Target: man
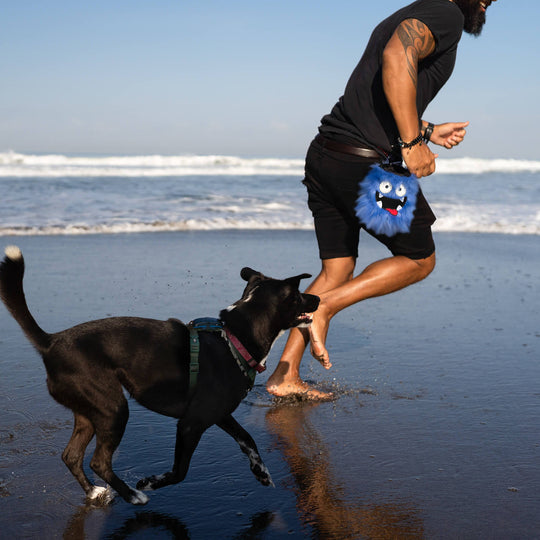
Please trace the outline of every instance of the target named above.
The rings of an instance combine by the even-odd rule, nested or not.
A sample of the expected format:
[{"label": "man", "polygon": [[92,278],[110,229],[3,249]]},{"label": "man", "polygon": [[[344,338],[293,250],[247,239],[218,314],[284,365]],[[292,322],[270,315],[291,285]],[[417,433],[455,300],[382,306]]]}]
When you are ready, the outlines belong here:
[{"label": "man", "polygon": [[[332,397],[308,386],[299,376],[299,367],[307,343],[311,340],[311,353],[328,370],[331,366],[325,343],[330,320],[336,313],[362,300],[391,293],[428,277],[435,265],[435,248],[431,232],[435,217],[422,193],[418,193],[414,215],[409,231],[389,237],[369,230],[356,218],[355,209],[359,182],[366,177],[374,163],[403,161],[410,172],[420,178],[434,173],[437,155],[430,151],[427,141],[451,149],[463,140],[468,122],[433,124],[421,119],[425,109],[451,75],[462,31],[478,36],[484,24],[486,10],[495,0],[418,0],[393,14],[377,26],[358,65],[355,69],[342,96],[331,112],[322,119],[318,134],[308,150],[304,183],[308,191],[308,204],[313,214],[322,265],[321,272],[307,290],[321,297],[320,307],[314,315],[309,335],[298,329],[292,330],[277,368],[267,381],[267,390],[274,395],[302,394],[315,400]],[[393,257],[374,262],[353,278],[358,250],[359,228],[365,229],[388,247]]]}]

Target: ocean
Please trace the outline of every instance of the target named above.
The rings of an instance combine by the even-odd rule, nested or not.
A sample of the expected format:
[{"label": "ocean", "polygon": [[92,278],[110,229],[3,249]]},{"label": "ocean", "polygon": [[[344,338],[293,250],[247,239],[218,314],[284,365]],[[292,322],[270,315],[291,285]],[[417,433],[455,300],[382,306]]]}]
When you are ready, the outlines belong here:
[{"label": "ocean", "polygon": [[[160,155],[114,156],[33,155],[11,152],[0,153],[0,235],[68,235],[227,229],[308,230],[312,228],[312,218],[306,203],[305,189],[302,183],[304,159],[248,158],[229,156],[166,156]],[[540,161],[531,160],[458,158],[437,160],[437,173],[421,180],[422,188],[437,216],[435,231],[540,235]]]}]

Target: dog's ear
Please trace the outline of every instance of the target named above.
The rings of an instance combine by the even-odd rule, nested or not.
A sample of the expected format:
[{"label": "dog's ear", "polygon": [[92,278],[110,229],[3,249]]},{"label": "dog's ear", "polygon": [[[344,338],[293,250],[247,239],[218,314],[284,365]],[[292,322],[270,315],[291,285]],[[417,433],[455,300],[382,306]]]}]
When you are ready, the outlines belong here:
[{"label": "dog's ear", "polygon": [[249,281],[254,278],[260,278],[264,277],[261,273],[252,269],[248,267],[243,267],[240,273],[241,278],[246,281]]},{"label": "dog's ear", "polygon": [[304,273],[297,276],[291,277],[286,280],[288,282],[292,284],[297,288],[299,288],[300,282],[303,279],[312,277],[312,275],[310,274]]}]

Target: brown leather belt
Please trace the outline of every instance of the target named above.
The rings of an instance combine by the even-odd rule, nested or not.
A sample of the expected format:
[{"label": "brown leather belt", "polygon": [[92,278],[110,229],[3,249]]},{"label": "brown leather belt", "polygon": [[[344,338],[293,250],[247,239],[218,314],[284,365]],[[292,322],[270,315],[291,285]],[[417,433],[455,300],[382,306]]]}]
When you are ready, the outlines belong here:
[{"label": "brown leather belt", "polygon": [[324,148],[341,153],[354,155],[365,158],[376,159],[378,160],[382,158],[381,154],[374,150],[369,148],[357,147],[335,141],[326,138],[320,134],[317,134],[314,140]]}]

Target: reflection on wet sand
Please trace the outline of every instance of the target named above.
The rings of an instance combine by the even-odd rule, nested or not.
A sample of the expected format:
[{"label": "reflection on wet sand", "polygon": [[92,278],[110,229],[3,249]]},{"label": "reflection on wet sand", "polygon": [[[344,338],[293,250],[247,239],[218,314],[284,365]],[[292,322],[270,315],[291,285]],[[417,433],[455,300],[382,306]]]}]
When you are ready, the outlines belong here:
[{"label": "reflection on wet sand", "polygon": [[[102,520],[96,519],[97,508],[90,505],[87,505],[78,509],[67,525],[63,535],[63,540],[80,540],[86,538],[105,538],[109,540],[121,540],[135,537],[140,538],[152,538],[155,534],[166,532],[170,538],[177,540],[189,540],[191,536],[188,528],[179,518],[163,513],[148,511],[138,511],[109,533],[95,531],[92,533],[86,530],[89,524],[95,528],[97,523]],[[273,512],[259,512],[251,517],[249,525],[236,534],[230,537],[234,540],[238,540],[258,538],[266,531],[273,521],[275,516]],[[107,518],[103,515],[102,522]],[[106,515],[107,510],[102,509]]]},{"label": "reflection on wet sand", "polygon": [[296,484],[292,486],[297,498],[298,511],[304,522],[312,527],[317,538],[332,539],[358,538],[397,539],[405,538],[412,539],[424,537],[423,522],[415,509],[395,504],[373,504],[347,500],[345,486],[333,478],[330,452],[309,420],[310,412],[320,404],[307,402],[280,404],[269,409],[266,415],[266,421],[270,432],[274,434],[288,464]]},{"label": "reflection on wet sand", "polygon": [[[267,428],[290,468],[291,475],[277,488],[288,490],[296,496],[296,513],[303,526],[302,537],[330,540],[361,539],[419,539],[425,537],[423,521],[419,511],[412,505],[401,502],[371,502],[370,494],[364,494],[364,501],[357,495],[359,482],[355,481],[349,488],[343,474],[336,478],[335,470],[339,465],[333,457],[324,439],[311,422],[310,415],[321,404],[308,402],[274,403],[268,407],[264,417]],[[113,505],[106,507],[85,506],[78,509],[67,525],[63,537],[67,540],[78,540],[82,538],[95,538],[118,539],[138,537],[149,538],[165,533],[173,538],[186,539],[191,537],[190,529],[183,519],[167,513],[138,510],[129,511],[129,516],[113,511]],[[276,526],[276,519],[279,515],[274,508],[256,512],[240,525],[231,523],[226,536],[233,539],[263,538],[281,538],[284,533],[283,527]],[[364,466],[369,467],[368,463],[359,463],[354,475]]]},{"label": "reflection on wet sand", "polygon": [[[167,531],[173,538],[182,540],[191,538],[189,532],[185,525],[178,519],[168,515],[155,512],[138,511],[112,532],[104,536],[109,540],[117,540],[130,538],[134,535],[140,535],[145,531],[152,535],[152,530]],[[108,509],[98,509],[90,504],[80,508],[73,516],[67,525],[63,535],[63,540],[78,540],[89,537],[104,537],[100,533],[88,535],[88,531],[85,531],[85,527],[89,524],[96,525],[96,512],[101,510],[106,514]],[[102,516],[104,521],[106,516]]]}]

